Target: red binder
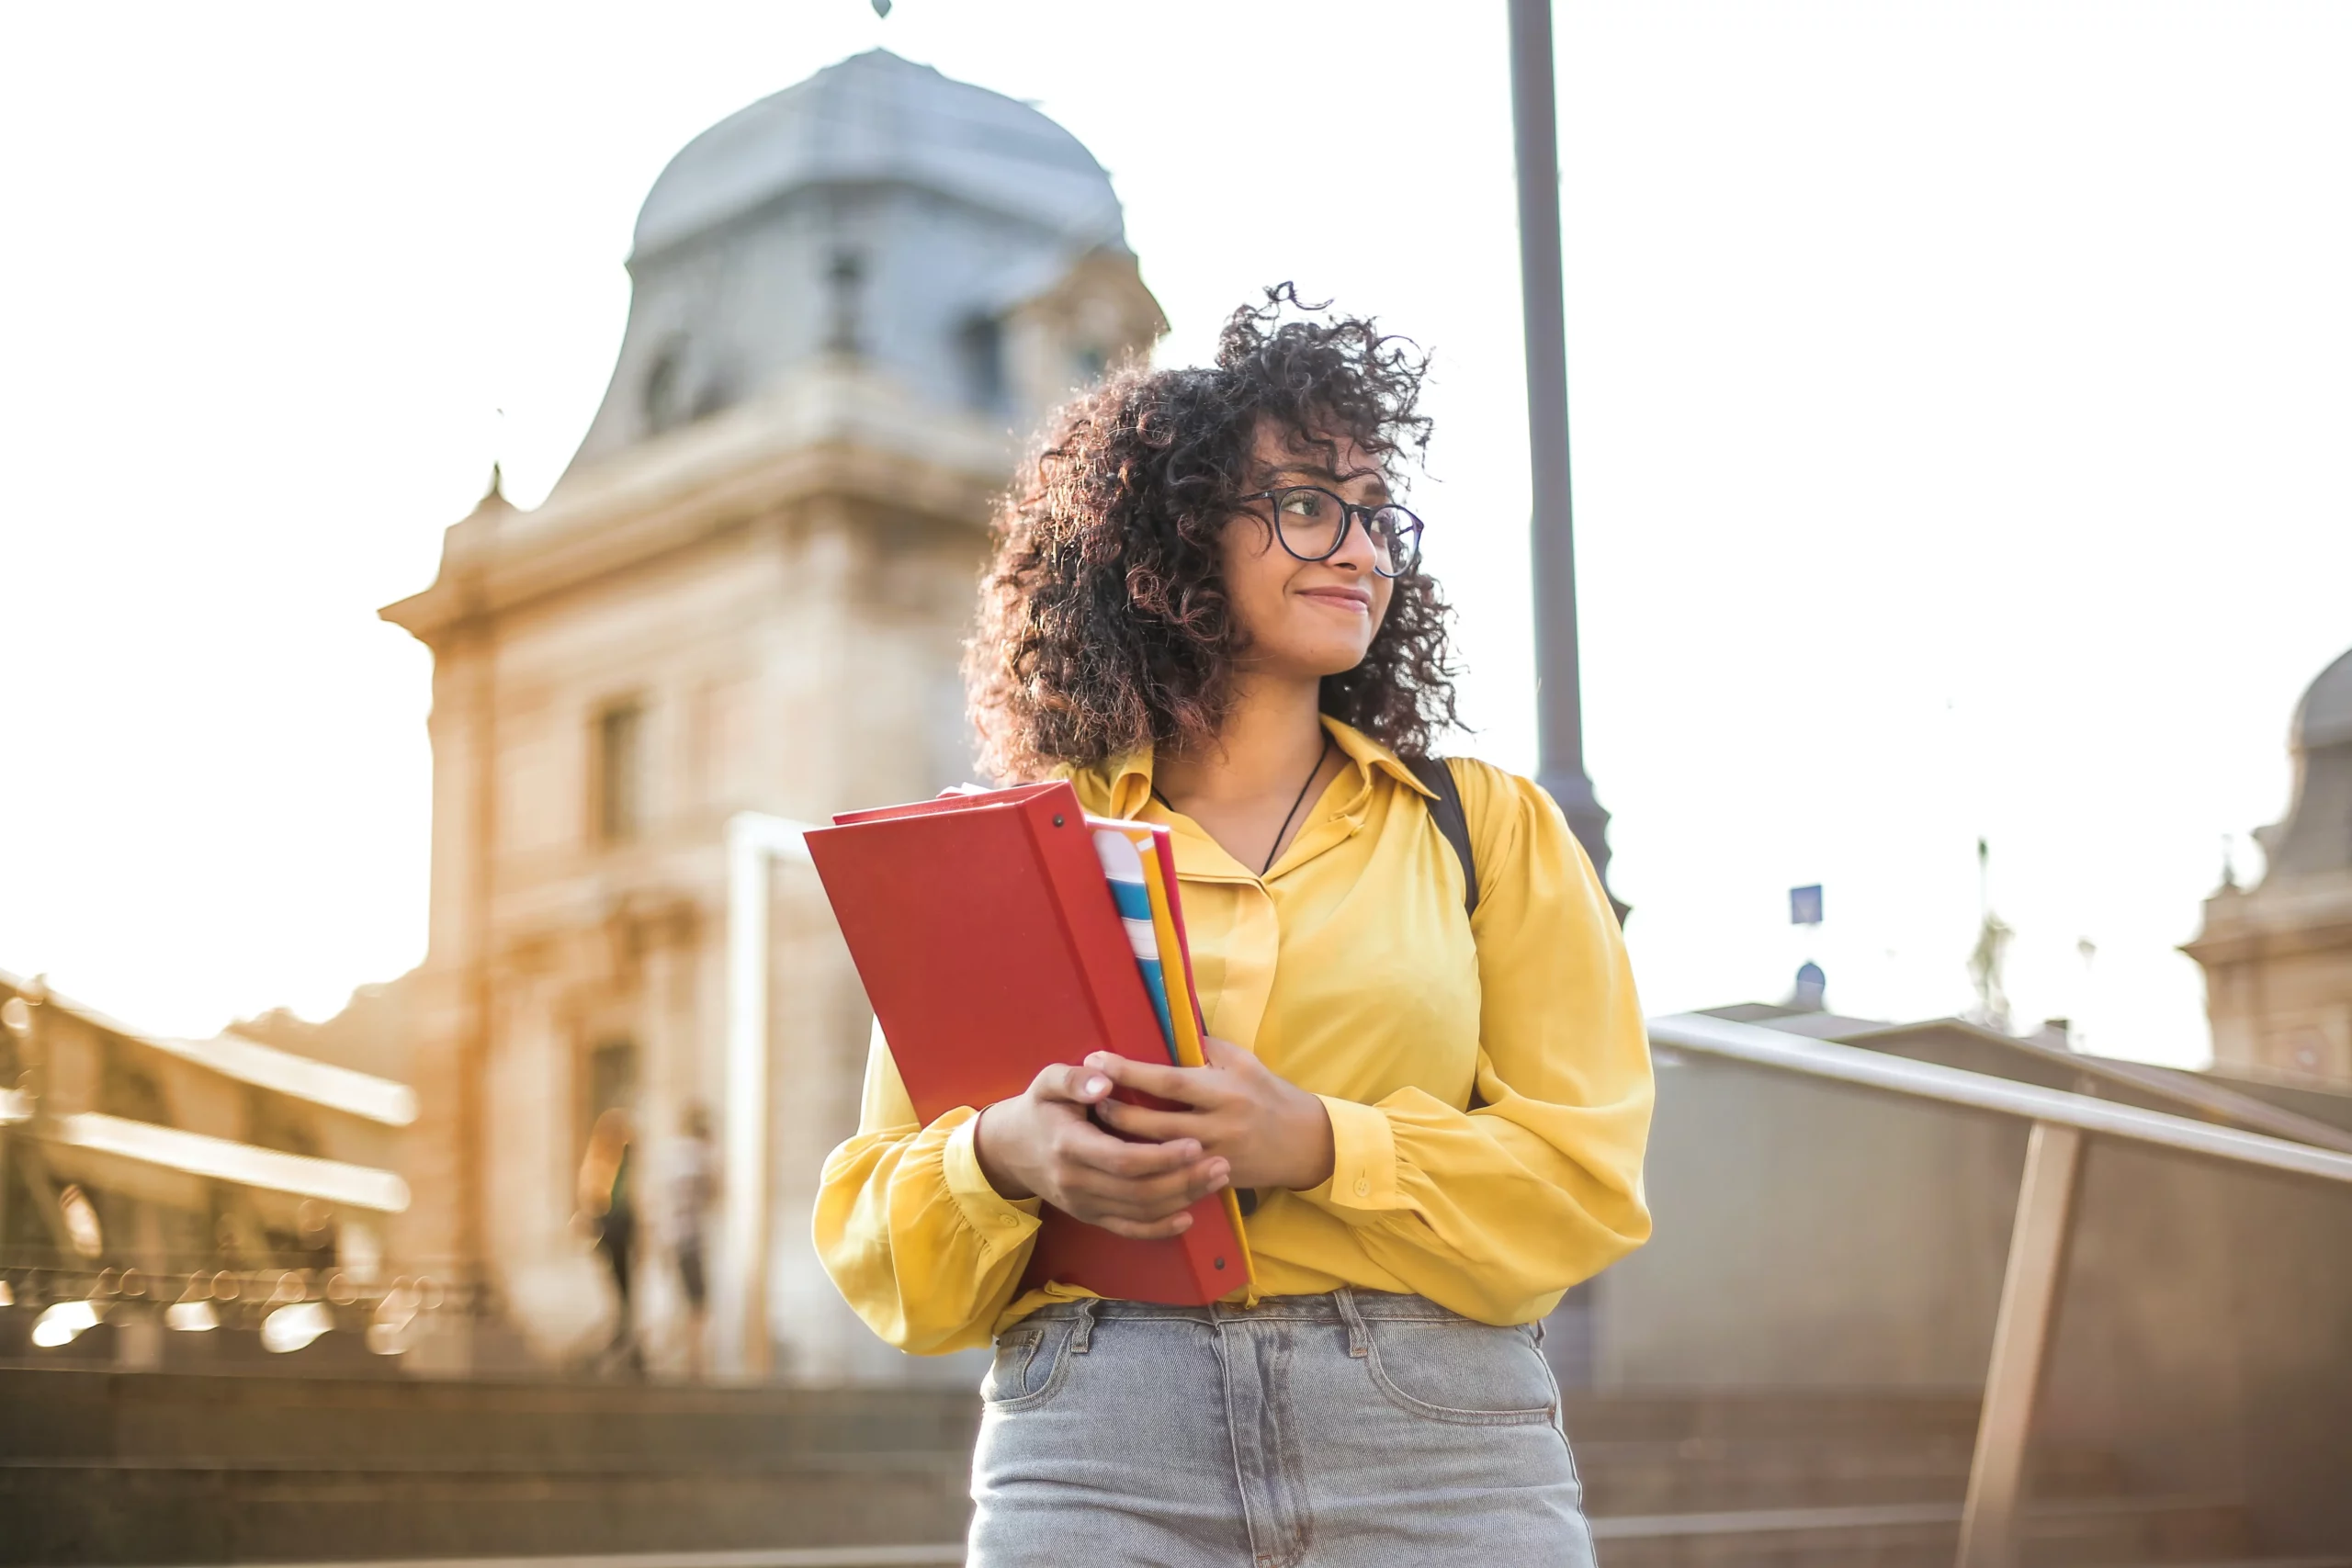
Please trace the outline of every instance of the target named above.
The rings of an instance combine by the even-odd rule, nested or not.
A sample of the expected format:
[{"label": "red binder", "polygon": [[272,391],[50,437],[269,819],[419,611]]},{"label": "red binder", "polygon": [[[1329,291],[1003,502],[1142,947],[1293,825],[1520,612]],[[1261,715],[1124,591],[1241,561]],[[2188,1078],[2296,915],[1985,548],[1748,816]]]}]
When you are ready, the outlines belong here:
[{"label": "red binder", "polygon": [[[837,815],[832,828],[810,830],[807,844],[919,1118],[926,1124],[958,1106],[980,1107],[1022,1092],[1044,1066],[1102,1050],[1164,1065],[1168,1051],[1073,788],[1058,782]],[[1221,1299],[1247,1284],[1247,1258],[1220,1194],[1193,1204],[1190,1229],[1161,1242],[1125,1239],[1047,1206],[1023,1288],[1060,1280],[1113,1298],[1194,1306]]]}]

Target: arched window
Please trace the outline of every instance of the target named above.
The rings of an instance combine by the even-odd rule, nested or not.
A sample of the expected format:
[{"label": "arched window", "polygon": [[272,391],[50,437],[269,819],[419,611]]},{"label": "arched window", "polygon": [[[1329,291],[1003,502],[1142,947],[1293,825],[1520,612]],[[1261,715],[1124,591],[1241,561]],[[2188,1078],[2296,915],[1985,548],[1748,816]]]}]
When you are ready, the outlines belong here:
[{"label": "arched window", "polygon": [[976,316],[967,321],[959,333],[958,350],[963,370],[967,399],[974,408],[989,412],[1000,412],[1007,403],[1008,390],[1004,356],[1002,321],[992,316]]},{"label": "arched window", "polygon": [[683,336],[673,336],[658,351],[643,379],[640,395],[641,412],[649,433],[660,434],[687,422],[693,416],[686,389],[686,344]]}]

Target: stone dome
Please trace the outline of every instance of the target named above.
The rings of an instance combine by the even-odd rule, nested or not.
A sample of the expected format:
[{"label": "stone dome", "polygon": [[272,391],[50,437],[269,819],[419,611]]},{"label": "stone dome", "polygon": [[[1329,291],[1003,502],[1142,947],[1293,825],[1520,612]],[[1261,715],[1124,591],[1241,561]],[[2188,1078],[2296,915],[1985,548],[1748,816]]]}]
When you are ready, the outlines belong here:
[{"label": "stone dome", "polygon": [[2289,814],[2278,824],[2255,830],[2269,862],[2266,881],[2335,875],[2352,871],[2352,651],[2346,651],[2319,674],[2298,705],[2291,734],[2295,775]]},{"label": "stone dome", "polygon": [[2294,746],[2308,751],[2352,742],[2352,650],[2348,650],[2327,667],[2308,688],[2297,709],[2292,733]]},{"label": "stone dome", "polygon": [[[630,313],[606,395],[558,489],[642,443],[770,394],[813,367],[855,363],[933,410],[955,410],[1005,429],[1164,327],[1125,240],[1121,208],[1106,172],[1075,137],[1030,106],[877,50],[845,60],[735,113],[695,138],[673,158],[642,203],[635,232]],[[1058,326],[1014,318],[1077,277],[1091,301],[1069,305]]]},{"label": "stone dome", "polygon": [[752,212],[779,196],[814,186],[896,184],[921,187],[1041,225],[1085,246],[1123,243],[1123,214],[1107,174],[1076,137],[1030,106],[876,49],[838,62],[729,117],[694,139],[666,165],[641,207],[635,231],[635,252],[641,258]]}]

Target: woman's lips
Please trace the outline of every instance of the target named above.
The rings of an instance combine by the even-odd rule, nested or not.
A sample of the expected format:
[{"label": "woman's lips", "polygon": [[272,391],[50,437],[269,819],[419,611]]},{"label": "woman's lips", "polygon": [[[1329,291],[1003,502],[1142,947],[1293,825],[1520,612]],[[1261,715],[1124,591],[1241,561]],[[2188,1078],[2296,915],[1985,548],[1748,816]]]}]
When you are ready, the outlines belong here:
[{"label": "woman's lips", "polygon": [[1301,597],[1332,607],[1354,613],[1368,613],[1372,603],[1372,595],[1368,590],[1331,588],[1300,591]]}]

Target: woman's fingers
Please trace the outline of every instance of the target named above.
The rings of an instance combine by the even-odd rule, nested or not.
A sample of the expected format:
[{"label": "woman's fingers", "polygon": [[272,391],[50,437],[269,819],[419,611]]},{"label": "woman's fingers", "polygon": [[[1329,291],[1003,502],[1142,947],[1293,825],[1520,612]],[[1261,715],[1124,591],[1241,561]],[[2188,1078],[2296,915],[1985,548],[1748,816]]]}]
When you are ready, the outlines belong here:
[{"label": "woman's fingers", "polygon": [[1056,1143],[1054,1184],[1060,1191],[1059,1206],[1095,1224],[1105,1216],[1156,1223],[1229,1184],[1230,1164],[1220,1156],[1205,1156],[1197,1140],[1182,1138],[1166,1143],[1130,1144],[1081,1122],[1065,1128]]},{"label": "woman's fingers", "polygon": [[1223,1159],[1211,1158],[1166,1175],[1136,1180],[1121,1180],[1080,1168],[1070,1169],[1064,1184],[1065,1192],[1102,1207],[1106,1212],[1153,1219],[1189,1205],[1224,1188],[1230,1180],[1230,1168]]},{"label": "woman's fingers", "polygon": [[1157,1224],[1191,1209],[1193,1201],[1166,1201],[1155,1203],[1120,1202],[1086,1199],[1068,1212],[1089,1224],[1104,1224],[1113,1220],[1134,1224]]},{"label": "woman's fingers", "polygon": [[1181,1137],[1167,1142],[1132,1143],[1114,1136],[1085,1122],[1074,1120],[1061,1130],[1053,1151],[1058,1159],[1114,1178],[1130,1179],[1161,1175],[1182,1168],[1203,1157],[1203,1147],[1195,1138]]},{"label": "woman's fingers", "polygon": [[1148,1240],[1165,1239],[1180,1235],[1190,1228],[1193,1222],[1190,1213],[1180,1213],[1163,1219],[1148,1222],[1136,1221],[1107,1216],[1092,1222],[1115,1235],[1133,1239]]},{"label": "woman's fingers", "polygon": [[[1125,1087],[1186,1105],[1218,1104],[1230,1097],[1231,1077],[1214,1069],[1180,1069],[1096,1052],[1082,1064],[1049,1066],[1034,1079],[1027,1098],[1062,1107],[1052,1117],[1047,1189],[1065,1211],[1123,1235],[1149,1240],[1179,1235],[1192,1224],[1186,1210],[1231,1183],[1231,1166],[1223,1156],[1207,1155],[1189,1121],[1198,1122],[1193,1113],[1156,1111],[1108,1100],[1114,1088]],[[1118,1132],[1145,1141],[1130,1142],[1094,1124],[1090,1113]]]},{"label": "woman's fingers", "polygon": [[1158,1111],[1116,1100],[1104,1100],[1096,1111],[1103,1122],[1119,1132],[1160,1144],[1175,1139],[1197,1137],[1193,1124],[1200,1120],[1199,1112]]},{"label": "woman's fingers", "polygon": [[1230,1184],[1230,1173],[1223,1160],[1204,1160],[1195,1166],[1165,1176],[1136,1181],[1122,1181],[1082,1170],[1073,1170],[1063,1193],[1071,1213],[1094,1224],[1110,1217],[1141,1223],[1155,1223],[1180,1213]]},{"label": "woman's fingers", "polygon": [[1253,1054],[1239,1045],[1215,1036],[1206,1036],[1204,1041],[1204,1055],[1209,1066],[1216,1068],[1232,1070],[1247,1066],[1259,1066]]},{"label": "woman's fingers", "polygon": [[1056,1064],[1043,1068],[1034,1079],[1029,1093],[1036,1099],[1089,1106],[1098,1102],[1109,1093],[1113,1086],[1112,1080],[1097,1068],[1083,1065]]},{"label": "woman's fingers", "polygon": [[1084,1066],[1119,1085],[1181,1103],[1201,1107],[1224,1099],[1219,1084],[1209,1077],[1214,1069],[1186,1068],[1140,1062],[1108,1052],[1096,1052],[1088,1057]]}]

